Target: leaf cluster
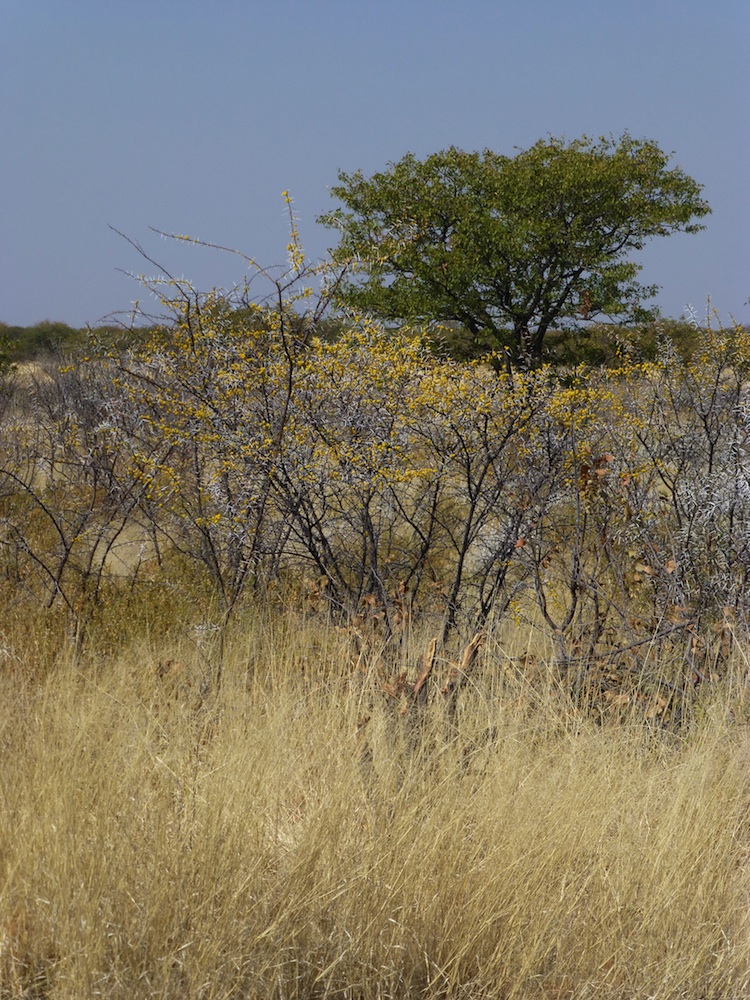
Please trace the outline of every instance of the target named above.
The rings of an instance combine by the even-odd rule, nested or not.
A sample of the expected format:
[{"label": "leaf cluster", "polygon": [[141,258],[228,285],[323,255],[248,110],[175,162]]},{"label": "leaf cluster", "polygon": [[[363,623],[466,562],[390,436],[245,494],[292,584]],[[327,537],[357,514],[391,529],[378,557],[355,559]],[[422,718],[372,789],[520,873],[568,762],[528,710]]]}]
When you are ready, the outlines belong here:
[{"label": "leaf cluster", "polygon": [[669,157],[654,142],[625,135],[620,138],[545,139],[511,157],[490,151],[468,152],[452,147],[420,160],[411,153],[371,177],[341,172],[332,193],[342,204],[318,220],[338,233],[341,241],[332,252],[335,261],[350,264],[350,279],[340,287],[343,301],[389,322],[420,321],[462,324],[480,345],[496,350],[507,349],[517,361],[539,361],[549,328],[581,325],[598,316],[631,321],[645,320],[650,314],[644,304],[658,289],[637,282],[640,266],[629,257],[654,237],[700,230],[699,220],[711,210],[700,196],[701,186],[678,167],[669,167]]}]

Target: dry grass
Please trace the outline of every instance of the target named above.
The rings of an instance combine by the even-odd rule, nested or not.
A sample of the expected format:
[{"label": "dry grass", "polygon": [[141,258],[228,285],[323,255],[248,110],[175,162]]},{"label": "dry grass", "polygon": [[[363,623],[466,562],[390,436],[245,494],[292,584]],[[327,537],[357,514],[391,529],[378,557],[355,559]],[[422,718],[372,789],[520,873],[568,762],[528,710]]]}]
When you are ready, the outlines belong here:
[{"label": "dry grass", "polygon": [[200,697],[201,662],[181,654],[134,647],[106,665],[63,664],[41,681],[15,671],[0,678],[0,996],[66,998],[366,998],[449,997],[739,1000],[750,993],[750,827],[750,735],[726,707],[733,692],[703,706],[699,721],[678,735],[649,731],[640,723],[598,724],[563,708],[553,692],[466,688],[452,726],[437,705],[416,725],[383,696],[370,696],[366,678],[352,680],[343,644],[334,633],[286,622],[275,627],[255,625],[232,645],[220,696]]}]

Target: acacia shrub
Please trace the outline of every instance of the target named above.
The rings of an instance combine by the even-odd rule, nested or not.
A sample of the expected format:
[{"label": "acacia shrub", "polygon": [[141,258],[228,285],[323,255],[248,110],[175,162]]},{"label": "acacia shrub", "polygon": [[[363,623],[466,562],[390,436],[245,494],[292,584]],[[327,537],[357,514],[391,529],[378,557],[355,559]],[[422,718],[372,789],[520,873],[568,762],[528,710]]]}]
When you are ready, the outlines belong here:
[{"label": "acacia shrub", "polygon": [[[132,531],[157,559],[170,552],[200,569],[206,585],[205,616],[222,633],[238,605],[275,593],[308,593],[340,623],[368,619],[374,646],[434,639],[437,647],[467,648],[477,635],[513,617],[553,646],[557,681],[590,701],[606,704],[646,686],[654,698],[683,699],[748,620],[750,557],[745,532],[750,494],[746,472],[748,333],[704,330],[689,361],[667,346],[653,363],[625,356],[618,367],[497,371],[497,359],[461,363],[439,359],[415,330],[395,333],[359,316],[334,338],[317,335],[320,314],[296,268],[270,299],[250,300],[245,293],[197,293],[180,283],[169,300],[173,321],[107,356],[45,369],[7,420],[0,475],[2,567],[17,599],[64,606],[79,638],[112,578],[112,553]],[[142,571],[136,559],[129,581]]]},{"label": "acacia shrub", "polygon": [[[125,574],[133,580],[141,568],[146,520],[143,510],[145,492],[136,467],[135,454],[142,449],[137,420],[121,404],[114,367],[103,359],[89,360],[80,357],[75,364],[39,366],[33,373],[9,374],[13,403],[8,416],[0,459],[0,551],[6,576],[14,584],[16,601],[26,594],[50,609],[62,604],[77,643],[82,643],[90,615],[99,601],[104,581],[128,565]],[[118,554],[136,535],[136,558],[128,554],[126,563]],[[151,460],[159,462],[158,452]]]}]

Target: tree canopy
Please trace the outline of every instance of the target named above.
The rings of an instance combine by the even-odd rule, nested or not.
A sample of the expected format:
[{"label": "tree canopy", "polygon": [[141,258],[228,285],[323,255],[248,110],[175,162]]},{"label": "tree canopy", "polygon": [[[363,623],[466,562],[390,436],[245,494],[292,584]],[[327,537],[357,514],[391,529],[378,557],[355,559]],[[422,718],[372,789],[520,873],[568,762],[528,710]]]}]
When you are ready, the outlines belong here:
[{"label": "tree canopy", "polygon": [[332,259],[351,266],[339,292],[342,301],[391,322],[419,321],[460,324],[485,349],[505,351],[515,363],[528,364],[541,360],[545,336],[551,327],[571,327],[602,316],[621,322],[642,321],[656,314],[643,305],[659,288],[636,281],[642,266],[629,258],[651,238],[705,228],[695,221],[710,213],[709,204],[700,197],[702,186],[676,166],[654,141],[635,139],[626,134],[619,138],[545,139],[511,157],[490,151],[468,152],[452,147],[421,160],[410,154],[370,177],[342,172],[332,194],[342,205],[318,220],[341,235]]}]

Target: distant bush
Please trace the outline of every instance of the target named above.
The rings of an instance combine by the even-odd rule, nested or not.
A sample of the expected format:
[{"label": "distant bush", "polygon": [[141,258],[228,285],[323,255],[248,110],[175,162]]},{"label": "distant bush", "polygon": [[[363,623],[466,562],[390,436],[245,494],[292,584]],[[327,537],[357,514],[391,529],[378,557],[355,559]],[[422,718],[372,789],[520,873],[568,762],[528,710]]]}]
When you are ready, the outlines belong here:
[{"label": "distant bush", "polygon": [[150,328],[127,329],[114,324],[95,327],[74,328],[63,322],[46,320],[32,326],[24,327],[0,323],[0,365],[4,364],[38,360],[42,358],[84,350],[93,347],[97,349],[109,349],[114,345],[132,343],[145,335]]},{"label": "distant bush", "polygon": [[61,349],[80,344],[85,336],[85,331],[73,328],[64,323],[45,320],[33,326],[27,327],[0,325],[0,344],[10,360],[19,361],[35,359],[42,355],[49,354]]},{"label": "distant bush", "polygon": [[707,330],[690,321],[681,319],[660,318],[643,324],[628,326],[596,323],[579,330],[574,337],[569,331],[552,330],[548,336],[546,360],[550,363],[618,366],[625,355],[637,361],[654,361],[665,344],[670,344],[683,361],[689,360],[698,347]]},{"label": "distant bush", "polygon": [[[707,330],[688,319],[659,318],[645,323],[626,325],[598,322],[577,328],[575,332],[567,329],[551,329],[547,335],[543,353],[543,363],[554,365],[582,365],[617,367],[624,356],[640,361],[654,361],[665,344],[670,344],[683,361],[689,360],[698,347]],[[425,334],[432,350],[437,356],[462,361],[479,360],[486,355],[491,346],[459,323],[440,323],[429,326]]]}]

